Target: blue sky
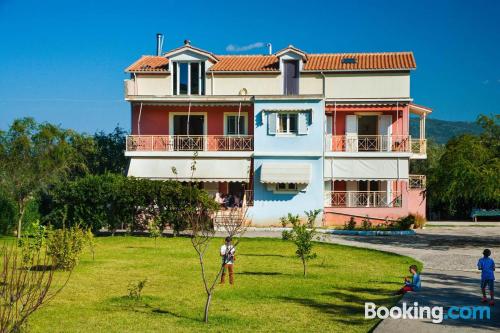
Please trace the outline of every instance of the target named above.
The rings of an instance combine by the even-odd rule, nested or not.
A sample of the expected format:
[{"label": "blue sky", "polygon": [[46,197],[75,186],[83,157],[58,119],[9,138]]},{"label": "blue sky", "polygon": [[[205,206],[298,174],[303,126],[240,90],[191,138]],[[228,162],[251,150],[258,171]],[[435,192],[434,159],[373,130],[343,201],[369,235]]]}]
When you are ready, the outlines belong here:
[{"label": "blue sky", "polygon": [[[0,61],[2,68],[0,83],[0,128],[4,130],[13,119],[30,115],[41,121],[49,121],[82,131],[111,130],[118,124],[128,130],[130,125],[129,107],[123,100],[123,69],[142,54],[153,54],[155,49],[155,34],[160,31],[166,35],[164,50],[179,46],[186,37],[196,46],[218,53],[225,53],[229,44],[244,46],[259,42],[271,42],[276,50],[292,44],[308,52],[341,52],[414,51],[418,69],[412,73],[411,93],[416,102],[435,108],[434,118],[450,120],[474,120],[479,113],[499,113],[500,97],[500,22],[500,0],[457,1],[313,1],[237,1],[225,2],[189,1],[50,1],[28,1],[0,0]],[[246,52],[265,53],[265,48],[257,48]]]}]

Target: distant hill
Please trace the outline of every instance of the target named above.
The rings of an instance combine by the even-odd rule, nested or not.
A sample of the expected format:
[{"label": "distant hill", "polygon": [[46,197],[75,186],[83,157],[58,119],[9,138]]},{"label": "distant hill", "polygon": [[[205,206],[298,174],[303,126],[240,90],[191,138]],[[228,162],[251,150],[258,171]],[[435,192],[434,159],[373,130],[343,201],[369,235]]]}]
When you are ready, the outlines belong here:
[{"label": "distant hill", "polygon": [[[474,122],[458,121],[450,121],[428,118],[426,120],[426,138],[432,140],[437,143],[444,144],[453,137],[466,133],[475,134],[479,134],[482,132],[482,128]],[[419,134],[419,124],[418,119],[411,119],[410,126],[411,137],[418,138]]]}]

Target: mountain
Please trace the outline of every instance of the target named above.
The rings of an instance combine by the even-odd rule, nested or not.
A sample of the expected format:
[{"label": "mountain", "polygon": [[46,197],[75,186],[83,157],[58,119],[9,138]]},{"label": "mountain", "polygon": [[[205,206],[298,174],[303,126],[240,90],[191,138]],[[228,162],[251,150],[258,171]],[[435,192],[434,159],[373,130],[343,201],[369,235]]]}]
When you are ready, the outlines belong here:
[{"label": "mountain", "polygon": [[[444,144],[451,138],[465,133],[474,134],[479,134],[482,132],[482,128],[475,122],[458,121],[449,121],[430,118],[426,118],[426,138],[440,144]],[[413,138],[419,138],[419,120],[412,118],[410,124],[410,133]]]}]

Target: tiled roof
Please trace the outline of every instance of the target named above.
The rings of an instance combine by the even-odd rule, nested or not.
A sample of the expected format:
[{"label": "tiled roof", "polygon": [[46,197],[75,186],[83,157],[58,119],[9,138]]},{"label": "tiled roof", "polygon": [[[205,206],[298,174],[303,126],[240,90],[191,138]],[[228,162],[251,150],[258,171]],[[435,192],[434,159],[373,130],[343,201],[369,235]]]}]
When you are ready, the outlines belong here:
[{"label": "tiled roof", "polygon": [[164,57],[158,56],[142,56],[141,58],[128,67],[125,71],[128,72],[168,72],[168,59]]},{"label": "tiled roof", "polygon": [[219,61],[210,68],[210,71],[264,71],[266,72],[279,71],[279,62],[277,57],[273,55],[260,55],[238,56],[240,55],[232,56],[225,55],[227,56],[218,56]]},{"label": "tiled roof", "polygon": [[[416,68],[415,60],[412,52],[392,52],[390,53],[353,53],[331,54],[308,54],[308,60],[304,65],[304,70],[336,70],[340,71],[345,70],[381,70],[388,69],[392,70],[397,69],[403,69],[407,70]],[[343,59],[354,59],[354,61],[348,62],[343,62]]]},{"label": "tiled roof", "polygon": [[[351,71],[374,70],[408,70],[416,68],[415,60],[412,52],[393,52],[389,53],[353,53],[331,54],[307,54],[308,59],[304,64],[303,71]],[[218,61],[211,67],[209,71],[216,72],[279,72],[279,60],[277,56],[273,55],[222,55],[217,57]],[[167,72],[168,59],[160,56],[144,56],[125,70],[128,72]],[[348,62],[342,59],[350,59]]]}]

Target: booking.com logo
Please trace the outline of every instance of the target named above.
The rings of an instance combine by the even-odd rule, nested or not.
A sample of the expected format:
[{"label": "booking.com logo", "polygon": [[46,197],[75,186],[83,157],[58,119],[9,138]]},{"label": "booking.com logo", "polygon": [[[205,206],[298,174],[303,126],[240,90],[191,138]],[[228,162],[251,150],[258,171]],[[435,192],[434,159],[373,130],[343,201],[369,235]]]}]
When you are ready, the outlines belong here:
[{"label": "booking.com logo", "polygon": [[407,305],[407,303],[402,303],[402,307],[396,306],[390,308],[383,306],[378,306],[372,302],[365,302],[365,319],[372,319],[376,318],[383,319],[389,318],[396,319],[430,319],[434,323],[440,323],[444,320],[450,319],[453,320],[461,319],[468,320],[477,320],[490,319],[491,311],[489,307],[485,306],[450,306],[446,312],[442,306],[419,306],[418,302],[414,302],[413,305]]}]

